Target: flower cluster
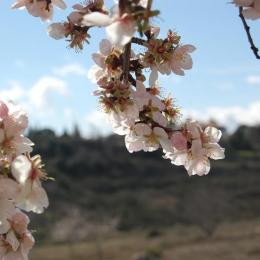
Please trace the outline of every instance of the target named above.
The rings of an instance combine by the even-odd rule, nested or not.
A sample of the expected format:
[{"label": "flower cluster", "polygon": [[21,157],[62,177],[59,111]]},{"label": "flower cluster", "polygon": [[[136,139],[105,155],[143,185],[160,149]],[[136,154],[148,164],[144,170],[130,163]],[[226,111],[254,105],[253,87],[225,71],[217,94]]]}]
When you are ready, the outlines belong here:
[{"label": "flower cluster", "polygon": [[260,0],[234,0],[233,2],[236,6],[243,7],[243,11],[242,12],[245,18],[255,20],[260,18]]},{"label": "flower cluster", "polygon": [[147,35],[148,41],[143,44],[147,47],[147,51],[141,56],[141,62],[145,68],[151,68],[151,73],[149,81],[150,85],[154,85],[158,78],[158,72],[168,75],[172,73],[172,72],[178,75],[184,75],[184,70],[192,69],[192,60],[190,55],[195,49],[195,47],[191,45],[180,45],[180,36],[170,30],[168,33],[167,38],[163,39],[157,39],[161,28],[152,27]]},{"label": "flower cluster", "polygon": [[[221,137],[221,131],[214,127],[210,126],[203,128],[195,121],[191,120],[181,123],[180,118],[180,110],[171,96],[164,96],[158,83],[159,74],[168,75],[172,73],[183,76],[186,70],[190,70],[193,65],[191,54],[196,48],[191,44],[181,44],[181,37],[176,33],[170,30],[165,38],[159,38],[160,28],[150,25],[150,19],[158,15],[160,11],[152,10],[152,0],[119,0],[110,10],[105,7],[103,0],[89,0],[81,4],[75,4],[72,11],[68,16],[66,22],[52,23],[48,28],[48,34],[56,40],[65,38],[71,48],[81,51],[90,37],[89,31],[94,27],[105,27],[108,38],[101,41],[99,52],[92,55],[95,65],[90,69],[88,77],[99,87],[94,92],[115,133],[124,136],[127,150],[131,153],[141,151],[152,152],[162,148],[163,158],[170,160],[172,164],[184,166],[189,175],[197,175],[202,176],[208,174],[210,169],[209,159],[219,160],[224,158],[224,150],[218,143]],[[46,193],[41,184],[47,177],[43,170],[40,156],[30,157],[32,142],[22,135],[28,124],[27,116],[13,105],[0,102],[0,241],[0,256],[4,259],[27,259],[27,255],[34,242],[33,238],[27,228],[29,220],[20,210],[31,211],[41,214],[48,205],[48,199]],[[53,4],[65,10],[66,6],[62,0],[17,0],[13,8],[25,7],[31,15],[39,17],[43,20],[51,20],[53,12]],[[255,19],[259,18],[260,0],[234,0],[235,4],[244,8],[243,12],[247,18]],[[138,44],[144,50],[136,55],[132,48],[133,44]],[[137,32],[141,38],[136,37]],[[148,81],[147,73],[150,73]]]},{"label": "flower cluster", "polygon": [[0,255],[1,259],[26,259],[29,252],[34,243],[34,239],[27,227],[29,223],[29,218],[20,210],[31,211],[37,213],[42,213],[49,203],[47,195],[41,184],[41,179],[47,179],[47,176],[42,169],[43,166],[39,155],[30,158],[30,153],[32,150],[33,143],[27,138],[23,134],[28,125],[28,119],[26,114],[18,107],[11,103],[5,103],[0,100]]},{"label": "flower cluster", "polygon": [[86,25],[83,21],[84,16],[94,13],[98,13],[106,16],[109,12],[105,9],[103,0],[94,0],[92,1],[87,1],[82,4],[75,4],[72,8],[74,9],[67,18],[67,21],[63,23],[52,23],[48,28],[48,34],[53,38],[57,40],[64,38],[66,38],[69,43],[69,48],[74,48],[78,50],[82,50],[85,43],[89,43],[88,39],[90,36],[88,32],[91,27]]},{"label": "flower cluster", "polygon": [[[158,82],[158,72],[165,74],[172,72],[176,73],[175,68],[181,71],[192,68],[192,60],[189,53],[196,48],[191,45],[179,45],[180,37],[176,34],[170,32],[165,40],[157,39],[154,31],[158,32],[158,29],[151,27],[147,34],[148,41],[139,41],[148,50],[143,54],[135,54],[131,52],[129,58],[129,71],[125,78],[125,74],[123,60],[125,52],[106,39],[101,41],[100,46],[100,51],[91,55],[96,64],[89,71],[89,78],[98,85],[98,89],[93,94],[99,97],[99,101],[103,110],[107,115],[113,129],[115,133],[125,136],[125,145],[130,153],[140,151],[152,152],[162,147],[165,159],[170,159],[173,164],[178,165],[183,165],[187,170],[190,175],[204,175],[208,174],[210,168],[208,158],[215,159],[224,159],[224,149],[217,144],[221,136],[221,132],[213,127],[207,127],[204,131],[197,122],[192,121],[188,121],[182,126],[178,123],[180,115],[179,108],[174,105],[173,98],[169,97],[163,97]],[[147,68],[151,68],[150,80],[150,86],[145,88],[145,75],[142,71]],[[164,52],[160,52],[160,48],[164,48]],[[154,75],[157,70],[156,77]],[[185,73],[178,73],[182,75]],[[135,38],[134,41],[138,42]]]},{"label": "flower cluster", "polygon": [[89,0],[82,4],[75,4],[73,7],[73,12],[67,17],[67,21],[63,23],[53,23],[48,28],[48,33],[52,38],[57,39],[67,38],[70,43],[70,47],[82,50],[84,42],[88,42],[90,36],[88,33],[89,29],[95,26],[102,27],[106,27],[106,31],[109,39],[112,43],[114,45],[121,48],[130,41],[134,34],[138,31],[141,33],[147,28],[149,18],[157,15],[158,11],[147,10],[149,1],[145,0],[141,0],[127,1],[123,4],[121,9],[125,9],[123,13],[120,9],[120,5],[116,5],[110,10],[104,7],[104,0]]}]

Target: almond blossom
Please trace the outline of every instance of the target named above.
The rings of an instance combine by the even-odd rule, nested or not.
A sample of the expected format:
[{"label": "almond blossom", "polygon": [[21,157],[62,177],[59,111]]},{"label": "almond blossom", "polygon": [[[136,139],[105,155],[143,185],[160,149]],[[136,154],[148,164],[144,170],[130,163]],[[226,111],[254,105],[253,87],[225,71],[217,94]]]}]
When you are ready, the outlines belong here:
[{"label": "almond blossom", "polygon": [[43,212],[44,208],[48,207],[49,204],[47,195],[41,184],[41,179],[47,179],[46,174],[41,170],[42,166],[41,159],[38,155],[31,158],[23,155],[20,155],[12,162],[11,169],[12,174],[16,181],[20,184],[19,188],[20,188],[19,194],[17,199],[17,203],[18,207],[27,211],[32,211],[39,214]]},{"label": "almond blossom", "polygon": [[90,69],[88,73],[88,78],[92,80],[91,81],[95,83],[101,79],[108,76],[109,77],[114,77],[118,78],[122,73],[122,70],[119,65],[120,65],[120,55],[123,53],[118,49],[114,48],[109,40],[105,39],[104,39],[100,42],[99,46],[100,52],[92,54],[92,58],[96,64]]},{"label": "almond blossom", "polygon": [[238,6],[244,7],[242,12],[245,18],[255,20],[260,18],[260,0],[234,0],[233,3]]},{"label": "almond blossom", "polygon": [[15,201],[17,197],[18,193],[18,185],[16,182],[9,178],[0,177],[0,234],[4,234],[5,233],[9,230],[10,226],[8,219],[12,216],[15,211]]},{"label": "almond blossom", "polygon": [[76,51],[83,50],[83,47],[85,43],[89,43],[88,38],[89,40],[90,36],[88,33],[89,27],[84,27],[78,26],[74,24],[69,20],[67,22],[61,23],[52,23],[52,24],[48,26],[47,31],[48,35],[54,39],[59,40],[66,37],[66,41],[69,42],[69,46],[70,48],[74,48]]},{"label": "almond blossom", "polygon": [[184,76],[184,70],[188,70],[192,68],[193,64],[192,59],[190,55],[190,53],[194,52],[197,49],[192,45],[181,45],[183,46],[178,46],[174,51],[172,57],[171,55],[170,64],[171,69],[175,74]]},{"label": "almond blossom", "polygon": [[195,49],[194,45],[180,45],[180,38],[175,32],[169,31],[166,39],[157,39],[160,29],[156,27],[151,27],[150,30],[151,37],[145,45],[148,49],[145,54],[140,57],[143,65],[146,67],[150,67],[151,73],[149,79],[149,83],[152,87],[156,82],[158,78],[158,71],[162,74],[170,75],[172,72],[178,75],[184,75],[184,70],[188,70],[192,68],[193,63],[190,55]]},{"label": "almond blossom", "polygon": [[64,38],[66,35],[66,25],[65,27],[64,23],[52,23],[52,24],[48,26],[47,31],[48,35],[53,38],[57,40]]},{"label": "almond blossom", "polygon": [[41,179],[48,179],[42,169],[42,164],[39,156],[30,157],[29,152],[31,152],[33,143],[27,138],[22,135],[28,126],[28,118],[26,113],[18,106],[10,102],[6,103],[0,100],[0,259],[7,260],[12,260],[16,259],[24,260],[28,260],[28,254],[34,243],[34,240],[27,228],[29,221],[28,217],[18,209],[23,209],[29,211],[33,211],[37,213],[42,213],[44,208],[48,207],[48,197],[40,182]]},{"label": "almond blossom", "polygon": [[165,130],[159,127],[156,127],[152,128],[148,125],[143,123],[137,123],[125,137],[125,141],[126,147],[130,153],[136,152],[142,150],[146,152],[152,152],[158,150],[160,146],[165,147],[168,142],[168,135],[165,131]]},{"label": "almond blossom", "polygon": [[143,116],[147,116],[160,125],[166,127],[168,123],[166,118],[163,114],[162,111],[164,111],[165,107],[165,106],[160,98],[156,95],[154,95],[148,92],[143,83],[139,81],[137,81],[136,86],[136,91],[132,91],[132,96],[139,109],[139,111],[141,111]]},{"label": "almond blossom", "polygon": [[184,165],[189,175],[198,175],[200,176],[207,175],[210,169],[210,163],[208,159],[209,158],[216,160],[225,158],[224,150],[218,143],[221,137],[221,131],[213,127],[208,127],[203,131],[198,123],[194,121],[188,121],[184,130],[183,129],[183,133],[173,136],[173,140],[175,138],[179,140],[175,141],[172,141],[173,147],[172,151],[165,150],[165,154],[164,158],[170,159],[173,164],[178,165]]},{"label": "almond blossom", "polygon": [[26,152],[31,152],[32,148],[30,147],[34,144],[27,138],[23,134],[28,125],[28,118],[25,112],[19,107],[11,103],[6,104],[1,101],[1,106],[2,114],[0,122],[0,148],[2,152],[0,155],[0,159],[10,159],[14,156],[16,156]]},{"label": "almond blossom", "polygon": [[120,15],[120,14],[118,6],[117,5],[112,8],[112,12],[110,17],[109,15],[99,12],[93,12],[89,14],[86,14],[83,18],[82,25],[89,26],[95,26],[106,27],[106,30],[108,37],[112,44],[119,48],[121,48],[129,42],[137,30],[136,23],[130,14],[124,13],[126,14]]},{"label": "almond blossom", "polygon": [[28,254],[30,250],[34,244],[34,239],[31,234],[28,230],[27,227],[29,223],[29,218],[23,213],[19,210],[16,210],[13,214],[9,219],[10,229],[5,233],[0,233],[0,255],[1,259],[6,260],[28,260]]},{"label": "almond blossom", "polygon": [[73,24],[78,25],[82,25],[81,23],[83,19],[84,15],[88,14],[92,12],[97,12],[105,13],[106,15],[107,11],[103,9],[104,3],[104,1],[102,0],[94,0],[86,2],[83,4],[76,4],[71,7],[75,10],[68,16],[68,18]]},{"label": "almond blossom", "polygon": [[37,1],[39,0],[17,0],[12,6],[13,9],[20,8],[24,8],[24,6],[27,10],[32,16],[39,17],[44,21],[49,20],[51,20],[53,16],[53,7],[54,5],[58,7],[63,10],[66,9],[66,5],[63,0],[53,0],[49,1],[45,0]]}]

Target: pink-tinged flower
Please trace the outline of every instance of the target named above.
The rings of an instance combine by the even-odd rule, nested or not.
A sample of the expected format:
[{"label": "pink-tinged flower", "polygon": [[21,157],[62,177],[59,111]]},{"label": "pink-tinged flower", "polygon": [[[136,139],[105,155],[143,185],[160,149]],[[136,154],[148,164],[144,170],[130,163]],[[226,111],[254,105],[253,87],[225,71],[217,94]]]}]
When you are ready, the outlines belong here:
[{"label": "pink-tinged flower", "polygon": [[1,199],[0,202],[0,211],[1,209],[0,216],[0,234],[4,234],[5,233],[9,230],[10,226],[10,224],[8,220],[15,210],[15,207],[14,202],[10,201],[7,199]]},{"label": "pink-tinged flower", "polygon": [[84,15],[88,14],[94,11],[98,11],[106,13],[103,9],[104,3],[104,1],[102,0],[94,0],[86,2],[83,4],[76,4],[71,7],[76,11],[73,11],[68,17],[69,21],[76,25],[81,25],[82,20]]},{"label": "pink-tinged flower", "polygon": [[235,0],[232,2],[238,6],[248,7],[252,5],[254,1],[255,0]]},{"label": "pink-tinged flower", "polygon": [[58,7],[63,10],[66,9],[66,5],[63,0],[53,0],[49,1],[45,0],[37,1],[39,0],[19,0],[13,4],[12,7],[13,9],[26,7],[27,10],[32,16],[39,17],[44,21],[47,20],[51,20],[53,15],[53,7],[54,5]]},{"label": "pink-tinged flower", "polygon": [[28,260],[28,254],[30,250],[34,244],[34,239],[31,234],[27,229],[29,223],[29,219],[25,214],[18,210],[17,210],[9,220],[10,224],[10,228],[6,234],[0,235],[0,255],[1,259],[6,260]]},{"label": "pink-tinged flower", "polygon": [[154,95],[148,92],[144,85],[141,81],[137,81],[136,88],[136,92],[135,90],[131,90],[131,96],[138,107],[140,112],[141,111],[145,111],[146,114],[155,122],[164,127],[166,127],[168,123],[167,119],[165,117],[162,113],[162,112],[165,108],[165,106],[160,98],[156,95]]},{"label": "pink-tinged flower", "polygon": [[144,106],[147,106],[152,97],[152,95],[148,92],[147,91],[145,86],[141,81],[137,81],[136,84],[136,90],[131,89],[131,95],[134,100],[134,101],[137,105],[140,111],[142,111],[144,108]]},{"label": "pink-tinged flower", "polygon": [[12,174],[15,179],[20,185],[20,191],[17,198],[17,205],[18,207],[27,211],[32,211],[36,213],[42,213],[44,210],[44,208],[47,208],[49,204],[47,195],[41,184],[41,179],[46,179],[46,174],[42,170],[42,165],[40,156],[36,156],[29,158],[23,155],[20,155],[12,162],[11,169]]},{"label": "pink-tinged flower", "polygon": [[235,0],[232,2],[238,6],[240,6],[244,7],[242,12],[245,18],[255,20],[260,18],[260,1],[258,0]]},{"label": "pink-tinged flower", "polygon": [[[202,176],[208,174],[210,169],[210,163],[208,157],[215,160],[222,159],[225,157],[223,148],[219,146],[218,142],[221,136],[221,131],[213,127],[208,127],[203,131],[198,123],[189,121],[186,125],[185,129],[187,141],[187,146],[177,144],[178,148],[174,146],[174,151],[170,151],[164,150],[165,154],[164,158],[170,159],[173,164],[178,165],[184,165],[189,175],[197,175]],[[177,138],[181,138],[178,135]]]},{"label": "pink-tinged flower", "polygon": [[160,30],[152,27],[150,30],[151,37],[146,45],[148,49],[142,57],[141,55],[141,60],[142,64],[146,67],[150,67],[151,71],[149,79],[149,86],[155,86],[158,79],[158,71],[162,74],[170,75],[172,72],[178,75],[184,75],[184,70],[192,69],[192,61],[190,53],[194,51],[195,47],[191,45],[180,45],[180,38],[175,32],[169,31],[166,39],[157,39]]},{"label": "pink-tinged flower", "polygon": [[11,221],[10,222],[12,229],[15,230],[16,233],[21,234],[25,233],[27,230],[28,225],[30,221],[27,215],[26,215],[22,212],[20,210],[16,210],[16,212],[12,217]]},{"label": "pink-tinged flower", "polygon": [[172,135],[170,141],[171,139],[171,143],[174,148],[178,150],[185,150],[187,148],[187,144],[188,140],[187,139],[182,133],[178,131],[179,132],[176,132]]},{"label": "pink-tinged flower", "polygon": [[113,129],[113,132],[119,135],[125,135],[129,134],[132,128],[135,124],[135,119],[131,118],[126,118],[128,119],[120,120],[110,120],[111,125]]},{"label": "pink-tinged flower", "polygon": [[118,6],[115,6],[112,10],[112,15],[110,16],[106,14],[99,12],[93,12],[84,16],[83,19],[82,24],[86,26],[95,26],[106,27],[106,31],[109,39],[114,46],[121,48],[129,42],[133,36],[137,29],[136,27],[136,23],[133,19],[130,14],[124,14],[120,17]]},{"label": "pink-tinged flower", "polygon": [[7,178],[0,178],[0,234],[3,234],[7,232],[10,228],[10,222],[7,220],[14,214],[15,210],[15,201],[18,194],[18,185],[16,182],[11,179]]},{"label": "pink-tinged flower", "polygon": [[47,31],[48,35],[56,40],[58,40],[64,38],[66,33],[66,29],[64,25],[64,23],[52,23],[52,24],[48,26]]},{"label": "pink-tinged flower", "polygon": [[[24,132],[28,125],[28,118],[25,112],[18,107],[11,103],[8,103],[8,114],[3,117],[2,123],[2,127],[0,127],[0,145],[2,148],[4,153],[3,155],[11,158],[20,154],[33,151],[31,147],[33,144],[29,139],[23,136],[23,132]],[[0,159],[2,159],[1,155]]]},{"label": "pink-tinged flower", "polygon": [[152,128],[146,124],[142,123],[137,123],[125,137],[125,142],[127,150],[131,153],[140,151],[142,150],[146,152],[152,152],[157,150],[160,146],[165,147],[169,141],[168,136],[168,135],[163,128],[157,127]]},{"label": "pink-tinged flower", "polygon": [[3,122],[6,135],[7,138],[11,138],[22,134],[28,126],[28,118],[25,112],[21,110],[16,110],[7,117],[5,119]]},{"label": "pink-tinged flower", "polygon": [[[89,69],[87,76],[90,81],[95,84],[101,79],[107,76],[107,72],[99,67],[100,66],[94,65]],[[96,95],[95,93],[94,95]]]},{"label": "pink-tinged flower", "polygon": [[96,83],[101,79],[105,77],[116,77],[120,75],[121,75],[122,71],[120,66],[120,60],[121,50],[114,48],[113,47],[110,41],[106,39],[104,39],[100,42],[99,46],[100,52],[92,54],[92,58],[96,64],[92,67],[88,73],[88,77],[92,82]]},{"label": "pink-tinged flower", "polygon": [[191,69],[193,64],[192,59],[189,53],[191,53],[197,49],[192,45],[182,45],[184,46],[180,46],[175,49],[172,56],[171,57],[171,62],[170,60],[171,65],[171,69],[175,74],[180,75],[184,75],[184,70],[188,70]]},{"label": "pink-tinged flower", "polygon": [[8,107],[4,102],[0,101],[0,121],[1,121],[7,117],[8,115],[9,110]]},{"label": "pink-tinged flower", "polygon": [[117,110],[113,109],[112,110],[108,112],[108,119],[112,126],[115,131],[115,133],[120,132],[125,128],[128,126],[126,125],[130,125],[138,119],[139,115],[139,112],[138,107],[134,104],[130,104],[126,106],[125,107],[124,111]]}]

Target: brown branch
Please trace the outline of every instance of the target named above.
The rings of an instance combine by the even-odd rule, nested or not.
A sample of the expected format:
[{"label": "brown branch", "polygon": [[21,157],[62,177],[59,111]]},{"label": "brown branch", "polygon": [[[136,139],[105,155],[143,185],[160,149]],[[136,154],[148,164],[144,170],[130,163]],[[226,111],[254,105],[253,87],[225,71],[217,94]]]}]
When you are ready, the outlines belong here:
[{"label": "brown branch", "polygon": [[[125,84],[127,84],[129,80],[129,70],[130,66],[131,48],[131,42],[129,42],[129,43],[125,45],[123,56],[123,80]],[[124,13],[125,13],[127,8],[127,4],[129,0],[119,0],[119,8],[121,17]]]},{"label": "brown branch", "polygon": [[127,8],[127,0],[119,0],[119,11],[121,17],[125,12]]},{"label": "brown branch", "polygon": [[144,46],[147,42],[146,40],[140,38],[134,37],[133,37],[131,42],[136,44]]},{"label": "brown branch", "polygon": [[124,83],[128,83],[129,79],[130,60],[131,54],[131,42],[129,42],[129,43],[125,45],[125,47],[123,55],[123,79]]},{"label": "brown branch", "polygon": [[239,7],[239,16],[241,19],[244,26],[244,28],[246,32],[248,40],[250,44],[252,50],[256,58],[256,59],[260,59],[260,55],[258,53],[259,49],[255,46],[253,39],[250,32],[250,28],[247,23],[243,14],[243,7]]}]

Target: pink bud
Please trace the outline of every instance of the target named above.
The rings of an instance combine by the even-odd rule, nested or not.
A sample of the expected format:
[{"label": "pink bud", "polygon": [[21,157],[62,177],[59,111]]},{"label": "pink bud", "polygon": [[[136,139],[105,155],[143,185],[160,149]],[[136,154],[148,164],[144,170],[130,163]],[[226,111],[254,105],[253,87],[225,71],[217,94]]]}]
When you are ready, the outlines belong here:
[{"label": "pink bud", "polygon": [[6,116],[7,118],[8,114],[9,110],[7,106],[4,102],[0,101],[0,120],[3,120]]},{"label": "pink bud", "polygon": [[178,150],[182,150],[187,149],[187,140],[185,136],[180,132],[177,132],[173,134],[171,138],[171,143],[175,149],[176,148]]}]

